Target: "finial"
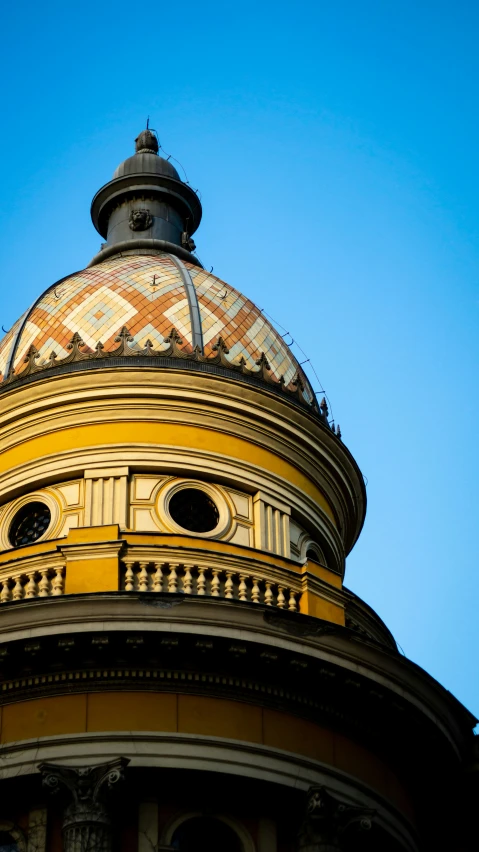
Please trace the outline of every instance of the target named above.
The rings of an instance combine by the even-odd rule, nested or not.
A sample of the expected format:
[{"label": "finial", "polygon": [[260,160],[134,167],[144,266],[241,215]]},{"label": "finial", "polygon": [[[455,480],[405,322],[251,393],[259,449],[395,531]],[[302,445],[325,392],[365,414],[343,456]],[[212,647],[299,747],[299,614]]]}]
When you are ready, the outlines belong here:
[{"label": "finial", "polygon": [[158,154],[159,148],[158,140],[155,132],[149,129],[149,115],[146,124],[146,129],[141,132],[135,140],[135,147],[136,153],[151,153]]},{"label": "finial", "polygon": [[320,403],[320,411],[322,415],[326,418],[328,417],[329,411],[325,396],[323,397]]}]

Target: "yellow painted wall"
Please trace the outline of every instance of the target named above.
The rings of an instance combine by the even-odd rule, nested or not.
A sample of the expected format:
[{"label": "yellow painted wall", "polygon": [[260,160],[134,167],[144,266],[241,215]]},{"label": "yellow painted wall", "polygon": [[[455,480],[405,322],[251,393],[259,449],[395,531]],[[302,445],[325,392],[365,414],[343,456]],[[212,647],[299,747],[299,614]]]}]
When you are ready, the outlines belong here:
[{"label": "yellow painted wall", "polygon": [[119,587],[119,566],[118,558],[108,558],[68,560],[65,582],[65,594],[85,593],[109,591],[117,591]]},{"label": "yellow painted wall", "polygon": [[149,730],[154,731],[177,732],[178,728],[178,695],[168,693],[153,693],[145,692],[140,694],[132,692],[121,693],[93,693],[88,695],[88,710],[87,721],[85,731],[118,731],[133,730],[140,731]]},{"label": "yellow painted wall", "polygon": [[[65,581],[65,594],[84,593],[108,591],[116,591],[120,588],[119,577],[119,553],[121,546],[116,544],[120,537],[120,533],[118,524],[75,528],[70,530],[67,538],[62,544],[62,549],[67,561],[67,567]],[[93,549],[87,546],[93,544]]]},{"label": "yellow painted wall", "polygon": [[65,734],[86,730],[88,696],[84,694],[76,694],[51,697],[5,705],[2,709],[0,741],[3,743],[58,734]]},{"label": "yellow painted wall", "polygon": [[313,593],[307,591],[301,595],[299,608],[300,612],[307,615],[322,619],[345,626],[345,612],[343,606],[333,603]]},{"label": "yellow painted wall", "polygon": [[260,743],[262,742],[262,708],[240,702],[194,695],[178,695],[178,731],[186,733],[194,733]]},{"label": "yellow painted wall", "polygon": [[307,561],[302,567],[302,573],[311,575],[320,579],[338,588],[342,588],[342,580],[341,576],[328,568],[311,561]]}]

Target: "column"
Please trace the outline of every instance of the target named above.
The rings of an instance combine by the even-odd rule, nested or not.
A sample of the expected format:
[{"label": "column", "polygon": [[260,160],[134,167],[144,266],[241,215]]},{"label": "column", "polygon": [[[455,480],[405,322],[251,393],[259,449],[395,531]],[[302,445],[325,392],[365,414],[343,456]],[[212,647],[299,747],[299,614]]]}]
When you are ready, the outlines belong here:
[{"label": "column", "polygon": [[124,778],[124,772],[129,760],[124,757],[107,763],[82,768],[46,763],[40,765],[39,769],[42,773],[44,787],[52,793],[63,797],[65,803],[64,816],[62,828],[64,852],[111,852],[111,819],[109,811],[109,800]]}]

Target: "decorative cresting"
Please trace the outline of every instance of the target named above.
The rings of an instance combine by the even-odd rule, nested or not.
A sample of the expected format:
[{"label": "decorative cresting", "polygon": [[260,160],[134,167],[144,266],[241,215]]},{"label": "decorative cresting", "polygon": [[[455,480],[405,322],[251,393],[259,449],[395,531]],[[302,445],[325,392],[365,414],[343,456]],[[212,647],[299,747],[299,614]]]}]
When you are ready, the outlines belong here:
[{"label": "decorative cresting", "polygon": [[65,808],[62,828],[64,852],[111,852],[111,819],[108,806],[108,798],[118,787],[120,782],[124,780],[125,769],[130,761],[126,758],[119,758],[110,762],[93,766],[77,768],[57,764],[43,763],[38,767],[43,776],[43,786],[53,794],[67,793],[72,799]]},{"label": "decorative cresting", "polygon": [[[63,358],[58,358],[54,350],[46,360],[39,364],[40,354],[34,345],[30,346],[24,358],[25,367],[19,373],[11,369],[3,384],[8,384],[52,368],[85,361],[97,361],[115,358],[152,358],[152,366],[156,360],[177,359],[226,368],[234,373],[254,378],[290,395],[303,405],[313,410],[329,426],[327,404],[324,397],[319,405],[314,397],[310,404],[304,395],[305,385],[298,372],[290,384],[286,385],[283,375],[277,380],[273,375],[266,355],[262,351],[256,362],[257,369],[249,369],[243,356],[235,363],[227,358],[229,351],[221,335],[213,346],[211,356],[203,355],[198,345],[190,353],[181,348],[183,341],[176,328],[172,327],[164,341],[166,348],[156,350],[151,340],[147,339],[142,349],[134,344],[134,340],[127,327],[123,326],[115,341],[119,345],[114,349],[107,352],[101,342],[97,343],[93,351],[85,344],[80,335],[76,332],[68,345],[69,354]],[[340,438],[341,430],[333,425],[329,428]]]},{"label": "decorative cresting", "polygon": [[370,830],[375,813],[373,809],[349,806],[334,797],[322,786],[311,786],[307,794],[307,803],[305,816],[300,831],[298,841],[298,852],[344,852],[343,840],[348,829],[354,826],[358,830]]}]

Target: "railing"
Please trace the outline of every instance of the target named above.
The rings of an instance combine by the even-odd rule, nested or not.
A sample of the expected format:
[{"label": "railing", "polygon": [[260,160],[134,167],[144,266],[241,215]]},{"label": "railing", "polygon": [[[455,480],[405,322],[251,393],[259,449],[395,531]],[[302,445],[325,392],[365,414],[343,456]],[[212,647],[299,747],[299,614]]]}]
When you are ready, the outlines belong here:
[{"label": "railing", "polygon": [[293,611],[298,611],[298,599],[301,592],[299,585],[295,588],[271,578],[252,573],[244,572],[227,568],[203,566],[184,562],[175,562],[137,559],[133,556],[127,556],[122,558],[123,568],[120,584],[121,589],[130,592],[151,592],[182,593],[187,595],[220,597],[231,600],[246,601],[263,604]]},{"label": "railing", "polygon": [[[299,611],[301,597],[305,591],[304,579],[293,566],[285,565],[283,560],[250,555],[245,558],[233,552],[209,551],[200,547],[134,545],[120,541],[117,551],[118,570],[104,564],[104,550],[99,547],[97,564],[99,587],[105,590],[105,571],[108,571],[108,588],[112,591],[175,594],[202,596],[260,604],[294,612]],[[84,546],[88,552],[88,559],[92,560],[91,543],[75,544],[72,550],[62,542],[58,548],[23,556],[17,552],[10,561],[0,562],[0,603],[91,591],[91,585],[82,583],[82,552]]]},{"label": "railing", "polygon": [[3,569],[0,573],[0,603],[40,597],[61,596],[64,592],[64,567],[60,565],[54,568],[43,568],[36,570],[11,572],[5,573]]}]

